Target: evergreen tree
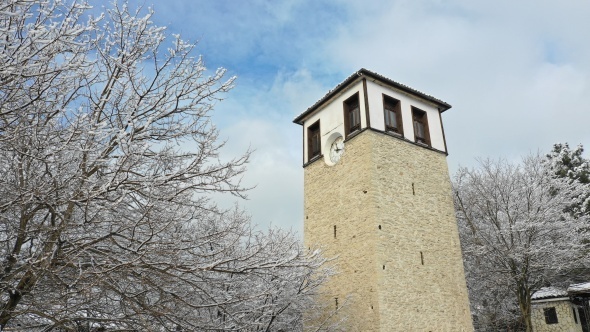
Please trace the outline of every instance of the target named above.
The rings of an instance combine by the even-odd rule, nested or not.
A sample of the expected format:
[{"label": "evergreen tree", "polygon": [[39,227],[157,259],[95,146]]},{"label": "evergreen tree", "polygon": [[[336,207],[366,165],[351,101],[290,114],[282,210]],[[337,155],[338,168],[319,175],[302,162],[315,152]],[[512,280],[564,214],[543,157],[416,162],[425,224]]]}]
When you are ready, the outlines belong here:
[{"label": "evergreen tree", "polygon": [[590,161],[582,156],[584,149],[580,143],[575,149],[571,149],[567,143],[555,143],[550,153],[546,155],[546,163],[551,172],[557,178],[569,178],[571,182],[577,182],[584,185],[586,189],[581,192],[579,196],[575,197],[572,203],[567,210],[575,216],[579,216],[590,212]]}]

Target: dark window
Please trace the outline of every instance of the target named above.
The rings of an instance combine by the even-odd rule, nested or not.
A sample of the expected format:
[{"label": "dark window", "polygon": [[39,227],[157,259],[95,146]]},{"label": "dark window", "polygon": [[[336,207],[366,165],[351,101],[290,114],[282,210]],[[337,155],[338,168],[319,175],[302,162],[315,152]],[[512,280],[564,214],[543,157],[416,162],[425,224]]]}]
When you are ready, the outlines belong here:
[{"label": "dark window", "polygon": [[320,124],[319,120],[307,128],[307,132],[308,138],[308,161],[317,156],[321,155]]},{"label": "dark window", "polygon": [[430,146],[430,138],[429,134],[427,117],[426,112],[416,108],[412,108],[414,131],[415,142],[425,144]]},{"label": "dark window", "polygon": [[361,129],[360,128],[360,112],[359,95],[358,93],[347,99],[344,103],[345,129],[347,135]]},{"label": "dark window", "polygon": [[400,102],[397,100],[383,94],[384,115],[385,119],[385,131],[394,132],[399,134],[403,134],[403,130],[401,114],[401,109]]},{"label": "dark window", "polygon": [[555,307],[548,307],[550,308],[545,308],[543,309],[544,311],[545,320],[546,324],[557,324],[558,322],[557,314],[556,311]]},{"label": "dark window", "polygon": [[578,324],[578,322],[575,308],[572,307],[573,315],[575,323],[576,324]]},{"label": "dark window", "polygon": [[587,332],[590,330],[588,326],[588,322],[586,318],[585,310],[582,308],[578,308],[578,315],[579,319],[582,329],[583,332]]}]

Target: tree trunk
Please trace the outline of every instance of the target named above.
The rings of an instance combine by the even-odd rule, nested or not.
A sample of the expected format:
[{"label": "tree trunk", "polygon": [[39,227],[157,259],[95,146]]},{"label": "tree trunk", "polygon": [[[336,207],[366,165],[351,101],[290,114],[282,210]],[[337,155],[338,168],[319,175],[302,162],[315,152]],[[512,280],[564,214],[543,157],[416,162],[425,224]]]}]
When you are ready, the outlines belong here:
[{"label": "tree trunk", "polygon": [[531,306],[530,291],[528,287],[525,282],[519,282],[517,287],[519,307],[520,309],[522,319],[525,326],[525,332],[533,332],[532,326],[531,315]]}]

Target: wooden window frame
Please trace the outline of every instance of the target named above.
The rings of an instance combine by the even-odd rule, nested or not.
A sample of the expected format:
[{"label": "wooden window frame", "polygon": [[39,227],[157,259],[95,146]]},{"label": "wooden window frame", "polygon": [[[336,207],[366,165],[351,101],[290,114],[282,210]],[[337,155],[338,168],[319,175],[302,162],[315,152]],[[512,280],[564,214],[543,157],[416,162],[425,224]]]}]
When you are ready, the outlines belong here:
[{"label": "wooden window frame", "polygon": [[[403,136],[403,127],[401,109],[401,102],[398,100],[387,95],[383,94],[382,96],[383,102],[384,126],[386,132],[391,132],[396,133]],[[397,127],[394,127],[388,124],[389,113],[394,113],[395,118],[397,123]]]},{"label": "wooden window frame", "polygon": [[[343,102],[344,115],[345,133],[346,137],[355,132],[360,131],[361,127],[360,108],[360,102],[359,93],[357,92]],[[356,117],[359,121],[353,125],[350,120],[350,115],[352,112],[356,112]]]},{"label": "wooden window frame", "polygon": [[558,324],[558,320],[556,308],[554,307],[550,307],[546,308],[543,308],[544,315],[546,324],[548,325],[553,324]]},{"label": "wooden window frame", "polygon": [[577,325],[578,323],[578,321],[576,309],[575,307],[572,307],[572,310],[575,324]]},{"label": "wooden window frame", "polygon": [[[431,147],[431,142],[430,138],[427,113],[419,108],[412,107],[412,120],[414,131],[414,142],[424,144]],[[417,129],[417,124],[421,124],[423,128],[424,133],[424,137],[418,137],[416,127]]]},{"label": "wooden window frame", "polygon": [[[317,157],[321,155],[321,146],[320,123],[320,119],[315,122],[307,127],[307,142],[308,162]],[[314,137],[316,138],[317,148],[317,152],[314,148]]]}]

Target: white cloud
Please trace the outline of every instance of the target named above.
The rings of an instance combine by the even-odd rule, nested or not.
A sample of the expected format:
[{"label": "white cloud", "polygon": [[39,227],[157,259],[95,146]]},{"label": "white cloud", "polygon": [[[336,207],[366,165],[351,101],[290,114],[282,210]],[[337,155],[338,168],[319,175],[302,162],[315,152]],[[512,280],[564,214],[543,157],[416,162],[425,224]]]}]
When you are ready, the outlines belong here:
[{"label": "white cloud", "polygon": [[[288,228],[301,223],[302,213],[302,187],[301,158],[289,142],[292,136],[296,135],[297,131],[288,129],[269,120],[254,119],[250,120],[244,119],[229,127],[223,129],[223,133],[229,134],[227,147],[222,151],[227,155],[235,155],[251,146],[255,149],[244,178],[243,184],[248,187],[256,187],[248,193],[249,200],[239,202],[253,217],[253,222],[265,226],[271,224]],[[223,203],[227,205],[235,200],[226,196]]]},{"label": "white cloud", "polygon": [[[224,123],[220,137],[228,141],[222,152],[225,157],[240,155],[249,148],[255,149],[243,182],[245,186],[256,186],[249,192],[247,201],[238,201],[252,216],[253,222],[262,226],[273,225],[302,231],[303,205],[303,181],[301,139],[301,127],[291,122],[293,118],[317,101],[328,89],[316,82],[308,70],[303,69],[296,72],[279,72],[270,84],[256,87],[249,86],[243,87],[238,86],[227,100],[217,106],[215,117]],[[237,200],[228,196],[215,196],[216,200],[225,206],[230,206]]]},{"label": "white cloud", "polygon": [[454,107],[443,115],[449,148],[451,169],[455,170],[458,163],[470,165],[476,156],[509,157],[549,150],[553,142],[562,141],[590,144],[590,133],[587,129],[590,117],[587,107],[590,97],[590,88],[587,82],[590,71],[590,47],[584,36],[584,31],[590,31],[590,22],[579,12],[588,12],[590,5],[577,2],[557,3],[546,1],[534,2],[530,1],[516,2],[424,1],[379,2],[368,10],[358,7],[354,23],[343,27],[328,43],[323,56],[340,67],[354,69],[365,67],[426,92],[451,103]]},{"label": "white cloud", "polygon": [[[259,2],[234,4],[227,2],[187,1],[164,10],[172,17],[180,16],[172,21],[195,36],[203,36],[212,57],[231,61],[238,68],[229,68],[243,76],[238,78],[237,87],[219,107],[215,119],[221,128],[221,136],[229,139],[226,151],[229,155],[242,152],[250,145],[256,149],[246,180],[251,184],[257,184],[245,206],[253,215],[254,222],[301,226],[302,210],[301,127],[291,123],[292,119],[358,68],[365,67],[451,103],[454,107],[443,114],[451,172],[459,165],[472,165],[475,157],[502,157],[513,159],[531,152],[548,151],[554,142],[582,143],[590,149],[590,109],[590,46],[586,35],[590,28],[590,1],[473,1],[469,0],[381,1],[334,0],[321,3],[293,0],[288,2]],[[194,32],[190,27],[204,28],[205,32]],[[182,19],[195,16],[194,22]],[[170,5],[161,3],[156,9]]]}]

